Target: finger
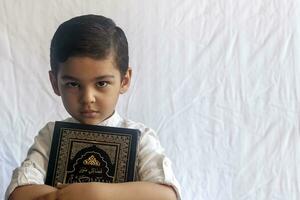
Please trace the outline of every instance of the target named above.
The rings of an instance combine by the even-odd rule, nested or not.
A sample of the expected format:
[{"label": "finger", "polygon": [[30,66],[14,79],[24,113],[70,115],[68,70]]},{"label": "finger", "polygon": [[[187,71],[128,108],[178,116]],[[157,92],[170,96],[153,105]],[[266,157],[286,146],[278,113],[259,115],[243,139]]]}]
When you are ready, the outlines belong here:
[{"label": "finger", "polygon": [[62,189],[68,186],[70,184],[66,184],[58,183],[56,187],[56,188],[61,189]]},{"label": "finger", "polygon": [[45,195],[39,197],[34,200],[56,200],[57,198],[57,194],[56,193],[58,192],[55,191],[50,193],[49,193]]}]

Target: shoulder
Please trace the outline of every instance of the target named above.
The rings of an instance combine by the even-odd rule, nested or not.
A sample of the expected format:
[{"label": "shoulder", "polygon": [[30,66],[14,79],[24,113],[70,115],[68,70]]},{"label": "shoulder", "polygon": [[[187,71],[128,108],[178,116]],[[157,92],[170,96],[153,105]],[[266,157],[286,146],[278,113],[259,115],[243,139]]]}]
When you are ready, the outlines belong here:
[{"label": "shoulder", "polygon": [[[159,138],[156,132],[156,131],[151,128],[140,122],[138,122],[128,119],[124,119],[123,118],[121,127],[134,129],[138,129],[141,133],[141,135],[139,147],[140,153],[151,151],[155,151],[160,153],[164,152],[164,150],[160,143]],[[140,154],[141,157],[144,154]]]},{"label": "shoulder", "polygon": [[[45,126],[41,128],[37,137],[39,138],[41,137],[46,139],[50,141],[52,140],[52,134],[54,129],[55,123],[55,121],[50,121],[48,122],[44,125]],[[75,122],[73,118],[67,118],[62,121],[66,122]]]},{"label": "shoulder", "polygon": [[136,129],[140,130],[142,136],[146,134],[148,134],[155,135],[156,137],[156,132],[151,128],[140,122],[137,122],[129,119],[125,119],[123,118],[120,125],[121,127],[126,128]]},{"label": "shoulder", "polygon": [[124,119],[123,122],[124,126],[128,128],[132,128],[142,130],[140,131],[144,131],[149,129],[151,128],[149,128],[144,124],[140,122],[138,122],[128,119]]}]

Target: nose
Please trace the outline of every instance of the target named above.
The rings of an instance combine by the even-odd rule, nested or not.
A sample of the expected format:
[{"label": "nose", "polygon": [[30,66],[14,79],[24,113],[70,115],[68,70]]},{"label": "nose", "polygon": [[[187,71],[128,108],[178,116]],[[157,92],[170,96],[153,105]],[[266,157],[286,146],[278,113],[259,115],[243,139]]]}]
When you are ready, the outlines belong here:
[{"label": "nose", "polygon": [[95,93],[92,89],[88,88],[83,88],[81,92],[80,102],[83,104],[86,104],[95,103],[96,101]]}]

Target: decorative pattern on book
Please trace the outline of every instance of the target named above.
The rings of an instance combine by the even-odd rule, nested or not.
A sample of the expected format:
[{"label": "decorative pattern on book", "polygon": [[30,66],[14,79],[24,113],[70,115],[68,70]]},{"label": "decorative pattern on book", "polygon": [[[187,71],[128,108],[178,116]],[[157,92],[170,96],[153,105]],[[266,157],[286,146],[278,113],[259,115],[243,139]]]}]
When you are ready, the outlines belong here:
[{"label": "decorative pattern on book", "polygon": [[[128,166],[128,162],[130,154],[129,148],[131,139],[131,135],[123,135],[121,134],[117,135],[101,133],[93,134],[93,132],[67,128],[68,129],[61,129],[61,141],[60,152],[57,165],[55,180],[62,183],[87,182],[126,182],[126,173]],[[101,141],[97,141],[96,137],[101,137]]]},{"label": "decorative pattern on book", "polygon": [[100,162],[96,159],[94,155],[91,155],[88,159],[84,160],[83,163],[85,165],[100,166]]}]

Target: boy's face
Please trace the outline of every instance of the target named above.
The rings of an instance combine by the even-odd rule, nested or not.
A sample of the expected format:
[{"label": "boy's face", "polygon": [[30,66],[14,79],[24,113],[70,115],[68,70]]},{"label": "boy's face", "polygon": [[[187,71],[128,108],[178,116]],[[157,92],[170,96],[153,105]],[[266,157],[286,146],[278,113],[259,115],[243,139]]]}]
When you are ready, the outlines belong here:
[{"label": "boy's face", "polygon": [[70,57],[65,63],[61,63],[56,77],[53,72],[49,72],[51,83],[55,93],[60,96],[61,96],[64,106],[70,115],[81,123],[86,124],[97,124],[101,122],[112,115],[114,111],[119,95],[120,94],[126,92],[129,86],[131,77],[131,69],[128,70],[125,76],[121,79],[120,71],[115,66],[112,56],[110,56],[106,59],[98,60],[87,57]]}]

